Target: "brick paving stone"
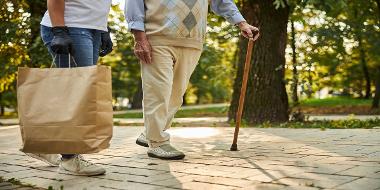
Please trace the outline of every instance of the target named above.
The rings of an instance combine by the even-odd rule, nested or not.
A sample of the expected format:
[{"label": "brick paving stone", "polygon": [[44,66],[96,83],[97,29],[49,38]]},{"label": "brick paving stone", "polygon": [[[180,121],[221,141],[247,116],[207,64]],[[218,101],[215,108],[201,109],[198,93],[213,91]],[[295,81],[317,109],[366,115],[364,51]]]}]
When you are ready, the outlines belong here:
[{"label": "brick paving stone", "polygon": [[13,187],[13,184],[8,182],[0,182],[0,189],[9,189]]},{"label": "brick paving stone", "polygon": [[32,177],[36,176],[37,174],[36,172],[29,170],[25,170],[21,171],[13,172],[8,172],[4,174],[0,174],[0,176],[2,176],[9,179],[10,178],[21,179],[25,178]]},{"label": "brick paving stone", "polygon": [[156,181],[151,182],[151,184],[163,186],[174,188],[178,188],[181,189],[183,183],[191,182],[195,182],[195,179],[201,176],[197,175],[184,175],[182,176],[176,177],[172,179],[168,179],[164,180]]},{"label": "brick paving stone", "polygon": [[273,182],[280,179],[290,175],[283,171],[267,170],[263,170],[262,169],[261,174],[246,178],[247,179],[256,182],[264,182],[266,183]]},{"label": "brick paving stone", "polygon": [[106,189],[110,189],[110,188],[114,189],[133,190],[157,190],[166,189],[170,189],[170,188],[162,186],[155,185],[142,183],[131,182],[127,181],[122,181],[124,182],[112,182],[100,185],[100,187],[102,187]]},{"label": "brick paving stone", "polygon": [[244,179],[229,178],[223,177],[217,177],[203,176],[199,176],[194,178],[194,182],[198,182],[209,183],[214,184],[231,186],[240,188],[252,185],[254,184],[254,182]]},{"label": "brick paving stone", "polygon": [[359,189],[374,190],[380,188],[380,183],[379,179],[367,178],[361,178],[354,180],[345,184],[335,187],[340,190],[354,190]]},{"label": "brick paving stone", "polygon": [[50,187],[49,186],[53,187],[54,189],[58,189],[60,188],[62,184],[61,182],[57,180],[53,180],[40,177],[32,177],[28,178],[24,178],[20,180],[23,184],[29,184],[37,186],[37,187],[46,188],[46,189]]},{"label": "brick paving stone", "polygon": [[346,175],[357,176],[361,177],[378,178],[379,182],[380,180],[380,167],[375,167],[361,166],[357,166],[351,168],[337,173],[337,174]]},{"label": "brick paving stone", "polygon": [[189,189],[206,190],[214,189],[217,190],[231,190],[237,188],[235,187],[223,185],[212,184],[208,183],[196,182],[187,182],[183,184],[182,185],[181,189]]},{"label": "brick paving stone", "polygon": [[28,170],[31,168],[16,165],[2,164],[0,164],[0,169],[3,171],[9,172],[13,172],[22,171]]},{"label": "brick paving stone", "polygon": [[[41,188],[47,188],[51,186],[57,189],[63,186],[65,190],[98,189],[136,189],[140,190],[151,189],[205,189],[209,190],[218,189],[261,189],[265,190],[278,189],[304,190],[323,189],[380,189],[380,140],[380,130],[370,129],[341,130],[295,129],[270,129],[245,128],[241,130],[238,144],[240,151],[234,152],[229,151],[233,134],[233,128],[174,128],[170,130],[173,144],[186,153],[186,159],[179,161],[168,161],[149,158],[146,154],[147,149],[136,145],[134,141],[144,128],[138,127],[115,127],[115,132],[110,148],[97,154],[85,155],[86,158],[105,167],[107,171],[106,175],[91,177],[83,177],[58,174],[55,167],[49,167],[44,163],[28,157],[18,150],[21,144],[21,140],[18,128],[6,129],[1,131],[2,135],[0,142],[0,176],[6,179],[14,178],[19,180],[23,183],[35,185]],[[202,138],[196,138],[188,135],[191,130],[202,132]]]},{"label": "brick paving stone", "polygon": [[282,184],[266,183],[257,183],[259,184],[254,184],[250,186],[239,189],[242,190],[318,190],[320,189],[315,187],[297,186],[287,186]]},{"label": "brick paving stone", "polygon": [[298,174],[294,174],[287,177],[276,180],[276,182],[289,185],[292,186],[309,186],[323,188],[333,188],[337,186],[351,181],[357,179],[357,177],[349,176],[331,175],[325,174],[305,173],[302,173]]}]

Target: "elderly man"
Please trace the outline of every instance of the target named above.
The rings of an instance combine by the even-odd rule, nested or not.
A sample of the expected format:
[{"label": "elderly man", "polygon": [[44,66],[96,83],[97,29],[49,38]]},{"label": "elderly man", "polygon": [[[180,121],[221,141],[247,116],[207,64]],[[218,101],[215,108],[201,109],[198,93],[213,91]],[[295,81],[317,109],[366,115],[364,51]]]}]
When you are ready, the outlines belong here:
[{"label": "elderly man", "polygon": [[[129,27],[135,38],[135,53],[141,62],[141,75],[143,83],[143,104],[145,131],[140,135],[136,141],[137,144],[148,147],[148,156],[163,159],[183,159],[185,155],[170,145],[170,136],[166,131],[171,125],[172,119],[182,104],[184,94],[188,85],[190,77],[198,62],[202,52],[203,44],[206,32],[207,22],[208,6],[209,0],[127,0],[125,8],[125,14]],[[258,34],[254,37],[252,31],[258,32],[257,28],[252,26],[247,23],[232,0],[211,0],[211,9],[217,14],[223,17],[232,24],[237,25],[241,30],[243,35],[248,38],[253,37],[257,40]]]}]

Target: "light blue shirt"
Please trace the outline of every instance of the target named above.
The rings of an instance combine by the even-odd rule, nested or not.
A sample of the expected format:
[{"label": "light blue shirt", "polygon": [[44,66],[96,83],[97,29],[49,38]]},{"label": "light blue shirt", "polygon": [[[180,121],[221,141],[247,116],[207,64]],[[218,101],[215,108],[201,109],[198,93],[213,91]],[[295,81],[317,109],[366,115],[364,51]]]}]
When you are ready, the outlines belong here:
[{"label": "light blue shirt", "polygon": [[[125,12],[125,16],[127,23],[128,21],[128,26],[129,30],[133,29],[136,30],[145,31],[145,27],[144,23],[145,19],[145,9],[144,0],[126,0],[124,12]],[[211,10],[218,15],[224,17],[229,23],[234,24],[241,23],[239,22],[245,21],[244,17],[241,14],[237,7],[233,1],[234,0],[211,0]]]}]

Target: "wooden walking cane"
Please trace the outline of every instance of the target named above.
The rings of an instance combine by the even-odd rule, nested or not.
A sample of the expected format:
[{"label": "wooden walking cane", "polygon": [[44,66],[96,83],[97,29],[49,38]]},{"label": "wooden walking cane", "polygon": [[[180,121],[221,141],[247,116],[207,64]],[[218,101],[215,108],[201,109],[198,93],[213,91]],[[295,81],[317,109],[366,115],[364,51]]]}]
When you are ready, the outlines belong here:
[{"label": "wooden walking cane", "polygon": [[236,114],[236,120],[235,118],[236,124],[235,129],[233,142],[232,145],[230,149],[232,151],[238,151],[237,145],[237,141],[239,132],[239,130],[241,123],[241,119],[244,106],[244,103],[247,85],[248,78],[250,69],[250,65],[252,53],[254,42],[253,38],[249,38],[248,46],[247,51],[245,63],[244,67],[243,78],[240,95],[238,107],[238,110]]}]

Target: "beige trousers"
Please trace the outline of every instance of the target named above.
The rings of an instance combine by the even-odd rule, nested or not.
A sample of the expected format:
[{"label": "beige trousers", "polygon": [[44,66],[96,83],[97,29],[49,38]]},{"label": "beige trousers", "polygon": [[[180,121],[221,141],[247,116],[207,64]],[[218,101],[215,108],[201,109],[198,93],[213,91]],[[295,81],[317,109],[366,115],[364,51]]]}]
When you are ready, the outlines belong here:
[{"label": "beige trousers", "polygon": [[170,135],[165,131],[170,127],[175,114],[181,106],[183,102],[183,96],[185,93],[191,76],[199,60],[202,51],[198,49],[182,47],[166,46],[152,46],[152,64],[141,63],[141,72],[143,88],[143,107],[145,131],[150,147],[157,147],[163,144],[168,143],[170,139]]}]

